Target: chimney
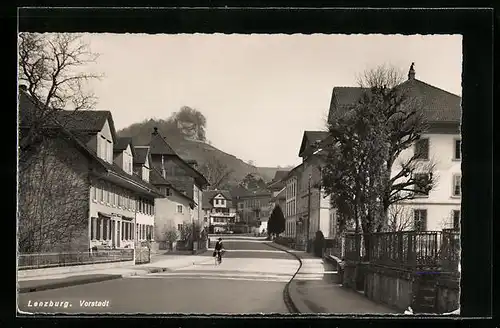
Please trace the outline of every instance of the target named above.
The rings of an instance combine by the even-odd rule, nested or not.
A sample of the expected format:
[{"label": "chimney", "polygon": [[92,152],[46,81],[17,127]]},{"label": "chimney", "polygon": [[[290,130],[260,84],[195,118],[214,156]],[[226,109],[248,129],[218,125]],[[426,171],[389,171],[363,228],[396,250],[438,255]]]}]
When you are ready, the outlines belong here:
[{"label": "chimney", "polygon": [[415,79],[415,75],[414,64],[412,61],[412,63],[409,70],[408,76],[408,80],[411,80]]},{"label": "chimney", "polygon": [[154,127],[154,130],[152,134],[154,135],[158,135],[158,128],[156,127]]},{"label": "chimney", "polygon": [[19,89],[26,92],[27,90],[27,86],[23,84],[19,84]]}]

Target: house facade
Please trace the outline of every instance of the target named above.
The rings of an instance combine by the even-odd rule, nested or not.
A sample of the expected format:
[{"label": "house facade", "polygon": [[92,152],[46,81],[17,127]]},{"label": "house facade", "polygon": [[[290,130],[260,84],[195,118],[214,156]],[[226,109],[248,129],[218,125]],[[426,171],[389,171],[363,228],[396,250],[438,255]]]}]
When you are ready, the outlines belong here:
[{"label": "house facade", "polygon": [[[429,192],[416,194],[414,198],[399,202],[388,210],[399,213],[397,225],[401,230],[420,230],[437,231],[447,228],[459,229],[461,201],[461,136],[460,132],[461,112],[461,97],[416,79],[415,72],[411,67],[408,76],[408,80],[399,85],[412,97],[422,105],[424,117],[428,126],[427,130],[414,145],[403,151],[395,162],[391,176],[395,176],[399,169],[396,164],[418,153],[418,166],[425,167],[433,164],[433,176],[434,186]],[[329,121],[335,111],[346,109],[364,94],[365,89],[352,87],[334,87],[330,106]],[[417,170],[416,175],[423,174]],[[331,214],[335,215],[333,208]]]},{"label": "house facade", "polygon": [[[46,134],[45,139],[33,150],[30,159],[30,166],[22,169],[19,180],[31,182],[21,183],[19,193],[20,202],[19,206],[20,212],[19,227],[21,239],[29,241],[25,246],[20,242],[22,252],[29,252],[31,248],[37,251],[86,251],[101,248],[132,248],[136,244],[138,228],[151,232],[154,219],[154,199],[162,196],[160,192],[142,177],[133,172],[132,165],[135,153],[130,143],[117,137],[110,111],[78,111],[74,112],[61,110],[56,112],[57,122],[46,122],[50,132]],[[20,133],[24,133],[30,129],[31,116],[39,110],[34,101],[24,90],[20,90],[19,99]],[[36,198],[36,185],[45,190]],[[29,245],[43,242],[47,245]]]},{"label": "house facade", "polygon": [[238,204],[241,217],[240,216],[240,221],[244,222],[252,227],[260,227],[262,220],[267,221],[270,215],[269,206],[270,201],[272,195],[270,191],[266,190],[256,190],[254,191],[250,191],[245,195],[240,198]]},{"label": "house facade", "polygon": [[205,219],[208,224],[209,232],[213,233],[217,233],[229,231],[232,231],[232,227],[236,222],[236,209],[233,205],[231,194],[226,190],[211,190],[209,191],[204,191],[203,196],[204,202],[203,207],[205,214]]},{"label": "house facade", "polygon": [[284,179],[286,183],[285,199],[285,213],[286,225],[285,236],[296,239],[296,242],[299,247],[304,247],[307,240],[313,240],[317,231],[321,231],[327,239],[334,231],[330,214],[330,198],[325,193],[321,186],[322,177],[321,172],[323,163],[318,145],[328,134],[322,131],[305,131],[302,140],[298,156],[302,158],[302,163],[290,171]]},{"label": "house facade", "polygon": [[156,127],[151,136],[151,140],[149,145],[151,158],[151,166],[159,172],[161,176],[175,187],[179,191],[194,201],[194,208],[189,208],[190,222],[203,225],[203,212],[202,205],[203,201],[202,190],[208,186],[208,182],[205,177],[192,166],[182,159],[176,153],[160,133]]},{"label": "house facade", "polygon": [[[184,193],[180,191],[162,176],[161,173],[154,168],[151,168],[151,183],[157,187],[164,196],[161,198],[157,198],[155,202],[156,211],[154,229],[154,239],[156,243],[154,250],[165,250],[171,246],[175,248],[177,243],[182,237],[181,233],[185,225],[189,225],[193,223],[191,212],[195,207],[195,201]],[[173,239],[174,234],[177,237]],[[167,236],[168,233],[172,236]]]}]

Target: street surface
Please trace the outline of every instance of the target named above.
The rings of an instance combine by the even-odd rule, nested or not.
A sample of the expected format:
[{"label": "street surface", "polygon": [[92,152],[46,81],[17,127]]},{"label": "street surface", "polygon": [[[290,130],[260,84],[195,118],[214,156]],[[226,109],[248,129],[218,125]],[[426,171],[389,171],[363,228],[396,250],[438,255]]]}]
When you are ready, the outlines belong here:
[{"label": "street surface", "polygon": [[[298,268],[299,262],[291,255],[266,245],[264,240],[253,238],[222,237],[227,251],[220,266],[216,266],[211,254],[207,254],[207,262],[173,271],[119,279],[89,284],[18,295],[19,310],[32,313],[114,313],[199,313],[208,314],[212,313],[223,314],[288,313],[283,298],[283,290],[285,285],[291,278]],[[308,279],[316,279],[314,274]],[[321,279],[322,275],[318,275],[317,279]]]}]

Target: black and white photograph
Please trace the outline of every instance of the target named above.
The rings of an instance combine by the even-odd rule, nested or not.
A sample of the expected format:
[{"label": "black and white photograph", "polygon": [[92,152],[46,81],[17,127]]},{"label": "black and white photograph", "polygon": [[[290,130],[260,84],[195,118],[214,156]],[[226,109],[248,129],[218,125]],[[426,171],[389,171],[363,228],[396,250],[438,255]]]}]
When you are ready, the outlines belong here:
[{"label": "black and white photograph", "polygon": [[356,34],[90,33],[18,32],[18,92],[17,301],[20,314],[231,314],[367,314],[395,316],[460,314],[462,166],[462,36],[458,34],[412,35],[392,34]]}]

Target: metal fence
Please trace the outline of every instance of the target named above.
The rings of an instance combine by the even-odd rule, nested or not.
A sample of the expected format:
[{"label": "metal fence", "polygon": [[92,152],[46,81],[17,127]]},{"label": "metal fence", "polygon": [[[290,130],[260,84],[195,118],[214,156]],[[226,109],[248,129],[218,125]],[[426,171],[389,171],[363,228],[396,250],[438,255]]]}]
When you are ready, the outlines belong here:
[{"label": "metal fence", "polygon": [[343,249],[343,240],[345,240],[341,237],[336,237],[338,238],[329,239],[325,239],[325,246],[324,255],[328,256],[329,255],[334,256],[340,259],[344,258]]},{"label": "metal fence", "polygon": [[[341,239],[340,246],[338,241],[331,247],[325,250],[325,254],[331,254],[346,260],[353,261],[360,261],[366,258],[370,263],[393,267],[397,267],[409,269],[427,269],[454,272],[458,271],[460,259],[460,236],[458,231],[452,230],[445,230],[441,231],[425,231],[421,232],[413,231],[379,233],[365,234],[348,233],[343,235]],[[369,256],[365,258],[365,249],[369,250]]]},{"label": "metal fence", "polygon": [[134,260],[134,249],[121,249],[119,250],[112,250],[85,252],[72,252],[50,253],[39,253],[19,254],[18,259],[18,269],[20,270],[44,268],[55,267],[101,263],[123,261],[129,261]]}]

